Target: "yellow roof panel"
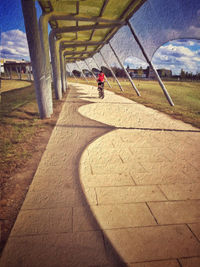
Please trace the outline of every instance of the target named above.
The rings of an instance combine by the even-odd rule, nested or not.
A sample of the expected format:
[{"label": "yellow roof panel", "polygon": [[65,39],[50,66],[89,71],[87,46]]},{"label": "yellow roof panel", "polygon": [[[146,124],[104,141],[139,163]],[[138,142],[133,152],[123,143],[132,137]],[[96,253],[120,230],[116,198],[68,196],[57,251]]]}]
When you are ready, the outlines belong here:
[{"label": "yellow roof panel", "polygon": [[[68,42],[68,47],[74,47],[78,44],[81,49],[76,49],[76,51],[87,51],[94,54],[100,50],[126,22],[138,9],[146,0],[125,0],[121,1],[117,0],[49,0],[40,0],[39,3],[43,11],[43,15],[47,16],[54,35],[57,39],[62,40],[62,46],[64,41]],[[86,58],[91,56],[91,54],[81,54],[79,55],[70,56],[70,61],[75,61],[78,57],[82,57]]]}]

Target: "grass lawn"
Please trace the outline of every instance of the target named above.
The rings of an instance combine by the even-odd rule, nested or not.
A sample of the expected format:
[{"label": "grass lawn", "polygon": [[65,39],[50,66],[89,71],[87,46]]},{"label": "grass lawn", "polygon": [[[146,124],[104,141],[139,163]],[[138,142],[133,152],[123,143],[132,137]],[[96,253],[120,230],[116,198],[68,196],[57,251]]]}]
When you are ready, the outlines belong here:
[{"label": "grass lawn", "polygon": [[[18,167],[24,163],[31,156],[33,148],[31,144],[32,139],[39,129],[47,127],[51,124],[51,120],[40,120],[39,115],[35,94],[34,84],[30,82],[23,81],[7,80],[2,80],[2,96],[0,106],[0,178],[0,185],[5,181],[6,177],[9,177],[12,172]],[[57,104],[60,101],[56,101]]]},{"label": "grass lawn", "polygon": [[[172,116],[175,118],[180,119],[197,127],[200,128],[200,82],[192,82],[170,81],[163,81],[175,105],[174,107],[170,106],[164,95],[162,90],[157,81],[134,80],[134,83],[139,91],[140,91],[141,97],[137,96],[129,81],[124,79],[119,79],[122,86],[125,92],[121,92],[118,86],[114,81],[114,80],[109,78],[110,84],[113,86],[110,89],[105,82],[105,89],[112,91],[118,94],[133,100],[144,105],[163,112]],[[95,85],[94,79],[90,79],[90,84]],[[75,82],[75,79],[70,78],[69,80]],[[79,78],[79,82],[86,82]]]},{"label": "grass lawn", "polygon": [[46,146],[52,131],[55,125],[64,101],[55,101],[54,95],[53,97],[54,113],[50,119],[41,120],[39,116],[34,87],[33,83],[25,81],[2,80],[2,97],[0,105],[0,219],[1,223],[0,240],[0,255],[15,221],[16,217],[25,197],[25,196]]},{"label": "grass lawn", "polygon": [[26,81],[10,80],[1,80],[1,92],[4,92],[15,89],[26,87],[31,85],[31,82]]}]

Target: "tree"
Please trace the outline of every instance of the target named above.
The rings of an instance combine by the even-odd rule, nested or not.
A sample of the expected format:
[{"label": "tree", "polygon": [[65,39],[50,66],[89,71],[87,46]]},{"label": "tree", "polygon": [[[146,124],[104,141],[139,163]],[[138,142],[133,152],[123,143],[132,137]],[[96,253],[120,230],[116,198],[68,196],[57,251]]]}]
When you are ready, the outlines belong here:
[{"label": "tree", "polygon": [[80,77],[81,76],[81,72],[76,70],[73,70],[73,74],[77,77]]},{"label": "tree", "polygon": [[111,71],[107,68],[103,66],[101,68],[103,72],[107,77],[111,77],[112,75]]},{"label": "tree", "polygon": [[186,74],[184,70],[182,68],[180,74],[181,79],[184,79],[186,76]]},{"label": "tree", "polygon": [[117,77],[125,78],[126,76],[126,74],[124,70],[120,68],[116,67],[114,67],[112,68],[114,72]]}]

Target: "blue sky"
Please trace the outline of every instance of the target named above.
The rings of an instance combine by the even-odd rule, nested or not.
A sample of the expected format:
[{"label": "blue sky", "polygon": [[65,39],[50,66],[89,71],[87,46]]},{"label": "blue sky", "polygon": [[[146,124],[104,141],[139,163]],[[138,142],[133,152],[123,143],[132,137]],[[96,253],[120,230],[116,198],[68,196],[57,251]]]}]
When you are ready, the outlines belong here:
[{"label": "blue sky", "polygon": [[[200,0],[165,0],[161,1],[155,0],[149,0],[142,10],[137,12],[134,21],[136,30],[139,32],[141,38],[143,38],[144,33],[149,33],[150,38],[147,42],[152,43],[152,52],[149,48],[149,53],[154,53],[152,60],[157,68],[164,68],[171,69],[174,74],[179,74],[181,69],[192,73],[200,72],[200,40],[190,39],[178,39],[168,42],[163,45],[155,52],[155,46],[159,47],[160,45],[159,41],[165,40],[165,36],[169,41],[174,36],[183,38],[183,33],[188,31],[188,36],[199,36],[200,39]],[[0,29],[1,33],[0,46],[0,57],[3,58],[22,59],[29,60],[29,54],[28,49],[20,0],[0,0]],[[171,2],[176,4],[170,11],[172,15],[174,15],[177,21],[174,20],[171,24],[166,20],[168,14],[166,14],[166,18],[164,18],[166,9],[163,5],[157,6],[153,13],[149,9],[154,8],[155,2],[160,3],[164,3],[169,6]],[[130,57],[125,60],[125,65],[128,64],[131,68],[146,67],[146,63],[134,57]],[[158,13],[163,15],[158,29],[158,24],[153,23],[150,21],[158,17]],[[141,15],[149,19],[149,24],[147,25],[141,24]],[[177,7],[180,11],[180,3],[184,3],[183,7],[178,16],[175,12]],[[158,32],[160,31],[161,40],[156,40],[154,34]],[[171,29],[166,27],[167,24],[177,26],[176,29]],[[178,18],[180,20],[179,15],[184,19],[178,25]],[[185,26],[186,22],[188,26],[187,29],[181,28],[181,24]],[[197,5],[193,7],[192,6],[188,7],[189,2]],[[37,5],[37,12],[39,17],[41,12]],[[186,10],[190,8],[190,13],[186,16]],[[148,26],[142,28],[144,30],[141,30],[141,26]],[[183,18],[187,17],[187,21]],[[145,43],[145,35],[143,40]],[[195,21],[195,15],[197,19]]]},{"label": "blue sky", "polygon": [[[200,40],[192,39],[182,39],[170,41],[166,43],[157,50],[153,56],[152,61],[156,68],[162,68],[171,69],[174,75],[180,73],[181,69],[183,69],[186,71],[191,72],[195,74],[198,72],[200,73]],[[126,67],[128,64],[130,68],[137,68],[141,67],[145,68],[148,66],[146,62],[134,57],[130,57],[126,59],[125,63]]]}]

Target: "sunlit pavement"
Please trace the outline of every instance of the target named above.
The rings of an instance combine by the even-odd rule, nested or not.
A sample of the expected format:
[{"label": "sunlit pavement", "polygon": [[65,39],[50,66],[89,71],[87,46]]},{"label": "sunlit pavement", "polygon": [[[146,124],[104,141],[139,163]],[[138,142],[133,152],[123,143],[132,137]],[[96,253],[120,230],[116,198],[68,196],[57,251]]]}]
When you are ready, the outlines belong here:
[{"label": "sunlit pavement", "polygon": [[42,266],[122,266],[126,264],[132,267],[200,266],[200,130],[188,124],[173,119],[168,116],[110,92],[106,91],[104,100],[98,98],[98,93],[95,87],[81,84],[70,84],[70,90],[55,128],[50,139],[23,205],[3,253],[0,266]]}]

